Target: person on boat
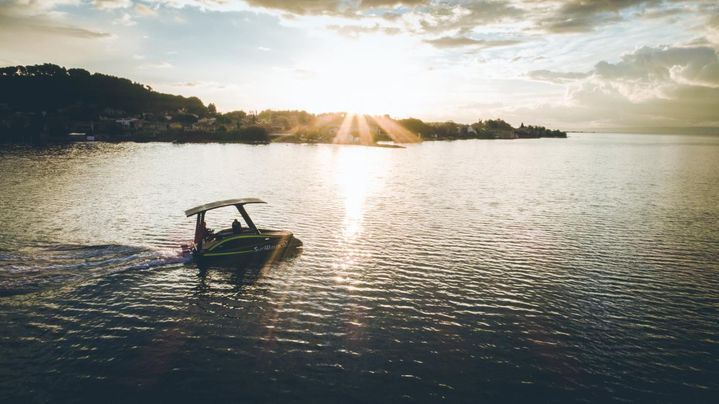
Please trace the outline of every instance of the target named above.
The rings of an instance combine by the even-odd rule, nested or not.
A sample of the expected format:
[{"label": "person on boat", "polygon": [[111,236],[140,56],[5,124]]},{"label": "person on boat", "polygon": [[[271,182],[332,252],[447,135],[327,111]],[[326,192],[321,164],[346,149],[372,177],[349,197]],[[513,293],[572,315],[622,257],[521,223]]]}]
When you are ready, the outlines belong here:
[{"label": "person on boat", "polygon": [[207,228],[206,222],[203,220],[200,224],[199,231],[197,232],[197,236],[195,242],[197,245],[209,235],[211,231]]},{"label": "person on boat", "polygon": [[233,222],[232,223],[232,230],[234,234],[238,234],[241,232],[242,228],[241,223],[235,218]]}]

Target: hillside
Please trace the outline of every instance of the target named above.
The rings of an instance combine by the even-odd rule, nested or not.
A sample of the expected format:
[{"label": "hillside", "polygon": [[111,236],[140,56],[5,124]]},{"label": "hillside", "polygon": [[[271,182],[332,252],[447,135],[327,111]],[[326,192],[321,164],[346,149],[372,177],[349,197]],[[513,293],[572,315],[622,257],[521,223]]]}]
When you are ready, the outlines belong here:
[{"label": "hillside", "polygon": [[15,66],[0,68],[0,103],[15,111],[28,112],[45,112],[49,113],[72,107],[81,109],[88,114],[99,113],[106,109],[118,110],[133,114],[145,112],[159,113],[174,111],[181,109],[201,116],[207,114],[207,107],[196,97],[189,98],[155,92],[149,87],[126,79],[98,73],[92,74],[83,69],[68,69],[52,64],[30,66]]}]

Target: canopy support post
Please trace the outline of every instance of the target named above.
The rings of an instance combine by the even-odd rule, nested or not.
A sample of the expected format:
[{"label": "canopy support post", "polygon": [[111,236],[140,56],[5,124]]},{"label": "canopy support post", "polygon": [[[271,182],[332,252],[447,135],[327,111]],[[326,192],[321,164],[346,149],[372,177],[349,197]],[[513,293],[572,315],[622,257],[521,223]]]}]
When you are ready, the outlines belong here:
[{"label": "canopy support post", "polygon": [[235,205],[238,210],[248,226],[251,229],[257,234],[260,234],[260,232],[255,225],[244,208],[244,206],[242,205]]},{"label": "canopy support post", "polygon": [[202,223],[204,220],[204,216],[205,212],[201,212],[197,214],[197,216],[195,234],[194,241],[196,245],[199,245],[205,235],[202,229]]}]

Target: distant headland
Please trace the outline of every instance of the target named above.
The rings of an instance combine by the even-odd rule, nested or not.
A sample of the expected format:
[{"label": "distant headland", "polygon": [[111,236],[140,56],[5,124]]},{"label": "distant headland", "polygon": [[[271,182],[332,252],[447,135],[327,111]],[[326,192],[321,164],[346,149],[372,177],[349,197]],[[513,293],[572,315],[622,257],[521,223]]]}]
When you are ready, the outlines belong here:
[{"label": "distant headland", "polygon": [[76,140],[199,143],[209,142],[252,143],[286,142],[297,143],[332,143],[374,145],[382,141],[393,141],[397,143],[412,143],[427,140],[540,138],[545,137],[565,138],[566,132],[522,124],[517,129],[501,119],[479,120],[471,125],[452,122],[427,122],[414,118],[396,120],[387,115],[373,116],[340,112],[313,114],[303,111],[279,111],[267,110],[257,113],[238,111],[219,113],[211,102],[207,106],[198,98],[158,93],[150,87],[121,78],[74,68],[68,69],[52,64],[28,66],[13,66],[0,68],[0,143],[61,143]]}]

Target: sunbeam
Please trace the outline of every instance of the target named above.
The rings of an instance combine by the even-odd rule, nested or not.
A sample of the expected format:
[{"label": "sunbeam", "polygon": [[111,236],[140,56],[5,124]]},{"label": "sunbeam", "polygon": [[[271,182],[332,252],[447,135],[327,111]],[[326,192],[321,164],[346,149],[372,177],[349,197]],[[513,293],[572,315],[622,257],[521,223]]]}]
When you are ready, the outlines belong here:
[{"label": "sunbeam", "polygon": [[365,115],[360,113],[357,117],[358,130],[360,139],[360,143],[364,145],[369,145],[374,144],[374,140],[368,123]]},{"label": "sunbeam", "polygon": [[346,113],[344,119],[333,140],[333,143],[340,144],[348,144],[352,143],[352,126],[354,119],[355,113]]},{"label": "sunbeam", "polygon": [[418,135],[415,134],[403,127],[395,121],[386,116],[375,116],[371,118],[397,143],[417,143],[421,141]]}]

